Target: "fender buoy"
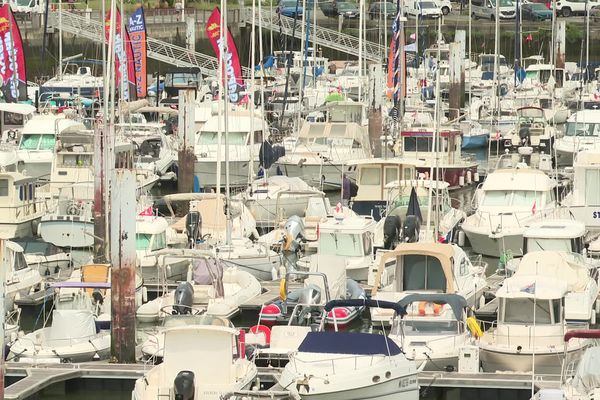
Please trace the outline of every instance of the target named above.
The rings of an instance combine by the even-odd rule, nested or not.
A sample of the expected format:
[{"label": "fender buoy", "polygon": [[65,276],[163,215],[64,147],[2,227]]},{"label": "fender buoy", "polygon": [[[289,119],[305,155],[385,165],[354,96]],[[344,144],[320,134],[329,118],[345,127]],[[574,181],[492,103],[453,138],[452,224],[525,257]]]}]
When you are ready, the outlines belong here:
[{"label": "fender buoy", "polygon": [[419,303],[418,308],[418,312],[420,316],[424,316],[427,315],[427,307],[430,306],[433,312],[433,315],[437,316],[441,313],[443,306],[442,304],[427,302],[428,301],[423,301]]},{"label": "fender buoy", "polygon": [[239,333],[239,343],[238,341],[239,347],[239,354],[241,359],[244,359],[245,357],[245,333],[247,333],[243,330],[240,330]]},{"label": "fender buoy", "polygon": [[478,339],[478,338],[482,337],[483,333],[480,327],[475,318],[471,316],[467,318],[466,323],[467,321],[467,326],[470,331],[474,337]]},{"label": "fender buoy", "polygon": [[286,283],[285,278],[283,278],[280,280],[279,291],[279,298],[283,301],[285,301],[287,297],[286,287]]},{"label": "fender buoy", "polygon": [[252,326],[249,330],[250,333],[256,334],[261,333],[264,335],[265,339],[265,343],[266,345],[270,345],[271,330],[266,326],[264,325],[254,325],[256,326]]}]

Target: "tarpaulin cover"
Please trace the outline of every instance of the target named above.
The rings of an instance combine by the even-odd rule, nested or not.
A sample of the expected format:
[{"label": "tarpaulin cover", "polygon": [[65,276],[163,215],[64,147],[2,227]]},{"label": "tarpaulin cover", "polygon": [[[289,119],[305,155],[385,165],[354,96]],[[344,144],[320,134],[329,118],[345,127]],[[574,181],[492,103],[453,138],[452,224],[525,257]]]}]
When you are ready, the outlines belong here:
[{"label": "tarpaulin cover", "polygon": [[397,355],[401,353],[401,349],[391,340],[387,336],[375,334],[352,332],[309,332],[298,348],[298,352],[336,354],[363,355]]}]

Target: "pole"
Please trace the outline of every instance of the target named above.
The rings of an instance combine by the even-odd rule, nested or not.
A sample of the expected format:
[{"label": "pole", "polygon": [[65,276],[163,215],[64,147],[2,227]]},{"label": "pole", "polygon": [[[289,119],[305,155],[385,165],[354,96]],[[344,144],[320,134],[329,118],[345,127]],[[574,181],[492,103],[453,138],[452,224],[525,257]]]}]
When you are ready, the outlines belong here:
[{"label": "pole", "polygon": [[[229,90],[228,85],[223,85],[224,91],[224,115],[225,151],[225,198],[226,204],[225,208],[226,214],[226,241],[227,245],[231,245],[232,221],[232,217],[230,204],[230,176],[229,153],[228,111],[229,109]],[[228,52],[227,3],[228,2],[224,1],[224,7],[222,15],[223,17],[223,23],[221,29],[223,40],[224,51],[221,53],[222,58]]]},{"label": "pole", "polygon": [[62,44],[62,0],[59,0],[59,32],[59,52],[58,79],[62,81],[62,59],[63,61]]},{"label": "pole", "polygon": [[[6,314],[5,305],[5,296],[6,274],[6,270],[3,266],[0,270],[0,338],[1,342],[0,357],[0,399],[4,400],[5,364],[5,351],[4,353],[5,345],[5,312]],[[2,239],[0,239],[0,260],[2,260],[4,255],[4,249],[5,241]]]}]

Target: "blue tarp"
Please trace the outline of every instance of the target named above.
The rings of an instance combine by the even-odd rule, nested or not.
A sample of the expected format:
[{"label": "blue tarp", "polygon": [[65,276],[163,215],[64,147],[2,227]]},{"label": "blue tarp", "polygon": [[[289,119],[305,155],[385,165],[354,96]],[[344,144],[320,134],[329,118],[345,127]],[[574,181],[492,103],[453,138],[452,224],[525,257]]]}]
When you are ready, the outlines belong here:
[{"label": "blue tarp", "polygon": [[401,353],[401,349],[390,339],[384,335],[353,332],[334,332],[324,331],[322,332],[309,332],[299,347],[298,352],[337,354],[360,355],[397,355]]}]

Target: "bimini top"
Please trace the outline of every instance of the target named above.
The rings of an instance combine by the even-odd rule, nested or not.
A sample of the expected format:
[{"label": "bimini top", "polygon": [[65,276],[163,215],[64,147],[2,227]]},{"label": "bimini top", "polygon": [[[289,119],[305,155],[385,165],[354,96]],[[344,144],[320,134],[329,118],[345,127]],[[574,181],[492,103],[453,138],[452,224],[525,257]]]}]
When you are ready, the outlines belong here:
[{"label": "bimini top", "polygon": [[394,356],[400,354],[401,350],[396,343],[384,335],[353,332],[334,332],[324,331],[322,332],[309,332],[298,348],[298,352],[313,353],[338,354],[359,355],[387,355]]},{"label": "bimini top", "polygon": [[422,255],[437,258],[446,278],[446,293],[454,293],[455,289],[452,268],[452,259],[455,255],[453,244],[415,242],[417,243],[401,243],[393,250],[385,253],[380,259],[374,287],[374,293],[379,285],[380,280],[387,261],[393,258],[402,257],[406,255]]}]

